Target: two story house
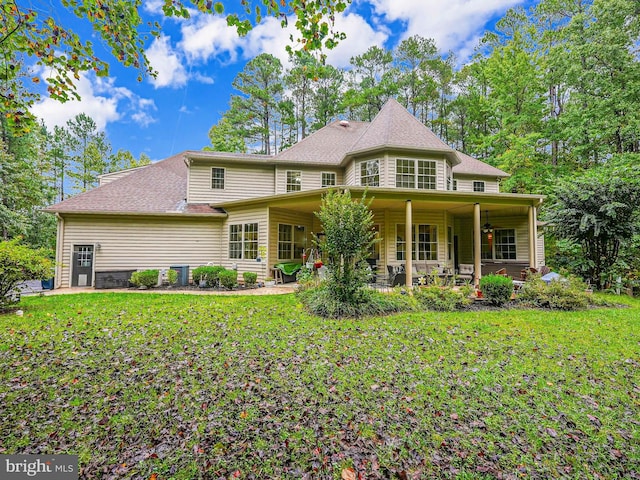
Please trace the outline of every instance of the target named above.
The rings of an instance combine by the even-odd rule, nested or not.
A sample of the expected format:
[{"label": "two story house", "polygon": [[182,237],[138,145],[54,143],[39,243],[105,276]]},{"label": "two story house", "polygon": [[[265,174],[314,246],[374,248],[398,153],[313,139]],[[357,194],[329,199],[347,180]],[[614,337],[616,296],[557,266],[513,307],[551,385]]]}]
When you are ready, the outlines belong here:
[{"label": "two story house", "polygon": [[274,263],[301,261],[323,229],[314,213],[319,210],[322,195],[332,188],[348,188],[355,198],[367,191],[380,240],[370,258],[383,271],[389,265],[418,265],[435,262],[453,269],[460,263],[475,265],[475,281],[482,275],[505,267],[510,272],[544,264],[544,244],[537,230],[536,212],[543,199],[540,195],[501,193],[498,186],[507,173],[452,149],[394,100],[388,101],[372,122],[337,121],[313,133],[295,145],[274,156],[198,151],[187,151],[148,166],[102,175],[99,187],[63,201],[47,209],[58,217],[56,287],[93,286],[96,272],[129,269],[167,268],[173,265],[196,266],[209,263],[258,273],[260,279],[271,276]]}]

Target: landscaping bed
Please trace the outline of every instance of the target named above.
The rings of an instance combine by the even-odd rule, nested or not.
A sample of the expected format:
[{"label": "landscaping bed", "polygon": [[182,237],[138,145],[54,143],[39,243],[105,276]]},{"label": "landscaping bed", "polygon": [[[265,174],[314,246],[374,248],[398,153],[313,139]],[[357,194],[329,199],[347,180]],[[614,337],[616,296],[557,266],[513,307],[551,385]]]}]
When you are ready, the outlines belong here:
[{"label": "landscaping bed", "polygon": [[20,305],[25,315],[0,314],[0,454],[53,453],[79,454],[81,478],[242,478],[386,478],[636,478],[639,474],[640,301],[620,298],[629,308],[572,312],[507,310],[494,312],[418,313],[363,319],[324,320],[306,313],[293,295],[250,297],[99,293],[25,298]]}]

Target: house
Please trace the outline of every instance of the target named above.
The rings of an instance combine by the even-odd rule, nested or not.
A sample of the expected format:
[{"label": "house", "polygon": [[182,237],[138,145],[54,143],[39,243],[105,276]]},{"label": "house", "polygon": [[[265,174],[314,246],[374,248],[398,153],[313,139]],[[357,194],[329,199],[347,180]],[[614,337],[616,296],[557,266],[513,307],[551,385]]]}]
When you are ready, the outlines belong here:
[{"label": "house", "polygon": [[366,192],[372,203],[376,229],[381,239],[370,256],[381,270],[389,265],[439,263],[453,268],[459,264],[475,264],[475,277],[506,267],[511,274],[525,267],[544,265],[544,244],[537,232],[536,212],[543,199],[540,195],[501,193],[498,186],[507,173],[452,149],[394,100],[389,100],[372,122],[336,121],[275,156],[188,151],[147,166],[101,176],[99,187],[63,201],[47,209],[58,217],[56,287],[93,285],[96,272],[132,269],[165,268],[175,265],[196,266],[209,263],[258,273],[260,279],[272,275],[272,265],[281,262],[299,262],[312,246],[312,238],[323,230],[314,214],[319,208],[322,196],[329,188],[348,187],[355,198]]}]

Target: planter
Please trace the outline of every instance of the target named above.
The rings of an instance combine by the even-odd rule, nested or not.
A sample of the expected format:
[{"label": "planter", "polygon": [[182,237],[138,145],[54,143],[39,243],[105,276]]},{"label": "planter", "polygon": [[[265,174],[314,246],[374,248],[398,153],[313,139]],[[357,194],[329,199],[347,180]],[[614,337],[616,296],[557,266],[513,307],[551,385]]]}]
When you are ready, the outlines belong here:
[{"label": "planter", "polygon": [[266,287],[274,287],[275,285],[275,281],[266,281],[264,282]]}]

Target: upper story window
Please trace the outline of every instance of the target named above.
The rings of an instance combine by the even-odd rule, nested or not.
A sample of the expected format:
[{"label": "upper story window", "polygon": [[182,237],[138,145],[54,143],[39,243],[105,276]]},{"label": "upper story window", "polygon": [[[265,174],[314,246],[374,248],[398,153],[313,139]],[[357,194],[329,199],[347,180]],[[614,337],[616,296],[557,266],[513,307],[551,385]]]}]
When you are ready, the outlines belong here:
[{"label": "upper story window", "polygon": [[452,170],[451,166],[447,163],[446,172],[446,189],[448,190],[452,190]]},{"label": "upper story window", "polygon": [[436,162],[432,160],[396,159],[396,188],[403,188],[436,189],[437,181]]},{"label": "upper story window", "polygon": [[473,191],[476,192],[485,192],[485,182],[483,181],[474,181],[473,184]]},{"label": "upper story window", "polygon": [[458,181],[455,179],[453,179],[452,182],[452,190],[457,191],[458,189]]},{"label": "upper story window", "polygon": [[380,186],[379,160],[375,160],[370,160],[364,161],[360,163],[360,184],[363,186]]},{"label": "upper story window", "polygon": [[295,192],[301,190],[301,171],[286,171],[286,192]]},{"label": "upper story window", "polygon": [[244,224],[233,224],[229,226],[229,258],[234,259],[256,259],[258,254],[258,223],[248,223]]},{"label": "upper story window", "polygon": [[327,187],[336,186],[337,181],[336,180],[336,173],[334,172],[323,172],[322,171],[321,176],[322,188]]},{"label": "upper story window", "polygon": [[218,167],[213,167],[211,173],[211,189],[225,189],[225,169]]}]

